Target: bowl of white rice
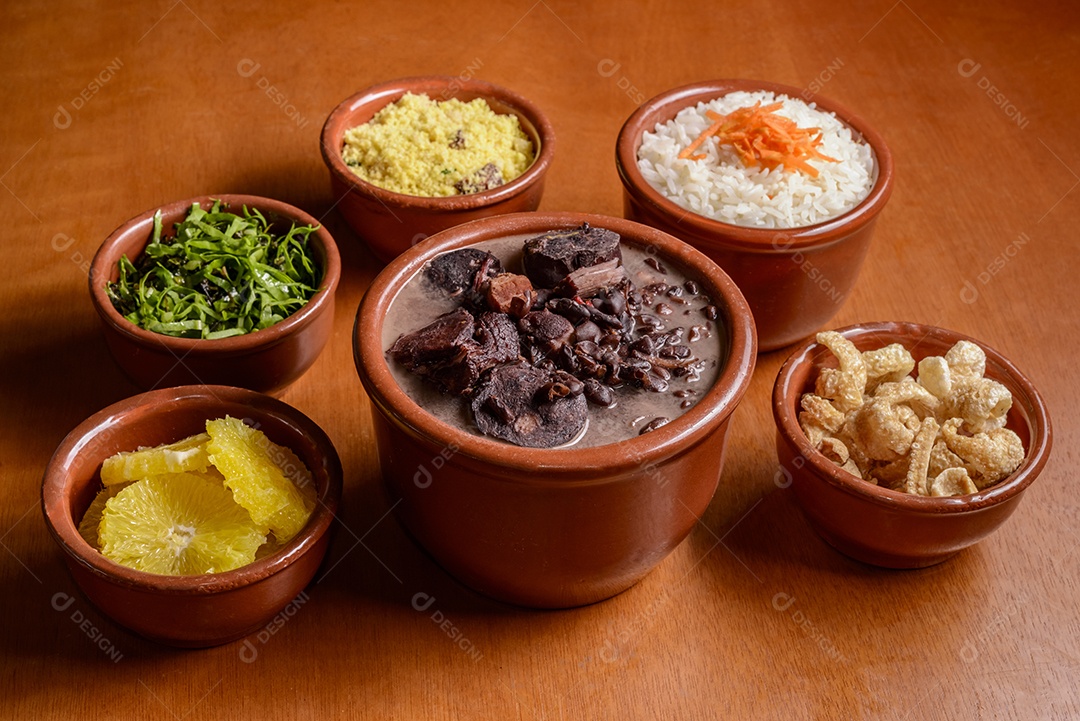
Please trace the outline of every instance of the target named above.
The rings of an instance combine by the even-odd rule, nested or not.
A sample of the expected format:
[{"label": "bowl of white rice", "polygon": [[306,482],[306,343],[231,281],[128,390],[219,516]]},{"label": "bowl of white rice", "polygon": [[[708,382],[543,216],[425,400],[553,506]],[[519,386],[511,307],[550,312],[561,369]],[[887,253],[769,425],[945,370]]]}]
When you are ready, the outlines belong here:
[{"label": "bowl of white rice", "polygon": [[892,190],[893,159],[882,137],[857,115],[828,100],[786,85],[748,80],[716,80],[697,83],[670,90],[645,102],[628,118],[617,140],[616,161],[624,190],[624,217],[665,230],[707,254],[735,280],[750,304],[757,326],[760,351],[774,350],[801,340],[828,323],[851,291],[868,248],[873,227]]}]

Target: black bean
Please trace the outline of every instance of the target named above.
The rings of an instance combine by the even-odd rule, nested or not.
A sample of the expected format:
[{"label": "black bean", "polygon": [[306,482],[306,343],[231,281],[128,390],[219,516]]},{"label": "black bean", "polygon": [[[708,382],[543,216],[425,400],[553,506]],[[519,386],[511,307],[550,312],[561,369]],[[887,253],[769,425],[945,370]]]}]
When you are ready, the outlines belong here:
[{"label": "black bean", "polygon": [[655,307],[656,312],[660,315],[670,315],[674,312],[671,306],[665,303],[658,303]]},{"label": "black bean", "polygon": [[677,285],[671,285],[665,294],[671,298],[680,298],[683,294],[683,288]]},{"label": "black bean", "polygon": [[695,401],[689,399],[683,400],[680,404],[680,408],[685,410],[691,407],[695,404]]},{"label": "black bean", "polygon": [[563,359],[564,363],[572,363],[572,368],[568,368],[571,372],[579,367],[578,362],[579,357],[573,346],[565,345],[559,350],[559,357]]},{"label": "black bean", "polygon": [[689,389],[681,389],[674,391],[672,395],[677,398],[687,398],[697,394],[695,390]]},{"label": "black bean", "polygon": [[636,340],[629,345],[629,350],[632,352],[636,351],[647,357],[653,355],[655,347],[654,341],[651,336],[646,335]]},{"label": "black bean", "polygon": [[547,302],[551,299],[552,295],[551,291],[549,289],[539,288],[533,288],[533,304],[530,310],[540,310],[546,307]]},{"label": "black bean", "polygon": [[655,430],[665,425],[671,421],[665,417],[656,417],[640,429],[639,435]]},{"label": "black bean", "polygon": [[665,345],[676,345],[682,342],[683,335],[686,330],[680,326],[672,329],[665,334]]},{"label": "black bean", "polygon": [[588,310],[590,318],[599,325],[612,328],[623,329],[623,324],[620,319],[612,315],[606,313],[594,307],[586,306]]},{"label": "black bean", "polygon": [[566,387],[570,396],[577,396],[582,394],[584,389],[584,383],[575,376],[567,374],[560,374],[557,380]]},{"label": "black bean", "polygon": [[604,367],[593,358],[586,355],[578,356],[579,372],[587,376],[598,376],[603,374],[601,370]]},{"label": "black bean", "polygon": [[536,398],[537,403],[547,403],[570,395],[570,389],[566,384],[556,381],[551,381],[541,386],[537,393]]},{"label": "black bean", "polygon": [[684,287],[687,293],[691,295],[697,295],[700,291],[700,287],[697,282],[692,280],[688,280],[684,283]]},{"label": "black bean", "polygon": [[620,315],[625,311],[627,303],[625,296],[620,290],[613,290],[609,292],[608,301],[608,306],[612,315]]},{"label": "black bean", "polygon": [[651,376],[647,385],[645,386],[648,391],[659,393],[667,392],[669,386],[668,381]]},{"label": "black bean", "polygon": [[577,343],[574,346],[575,353],[580,356],[582,355],[594,358],[598,358],[601,353],[600,346],[592,341],[585,340]]},{"label": "black bean", "polygon": [[672,374],[668,369],[660,365],[654,364],[651,369],[651,373],[662,380],[666,381],[671,378]]},{"label": "black bean", "polygon": [[663,358],[672,358],[683,359],[688,358],[692,355],[692,351],[688,346],[682,345],[668,345],[660,350],[658,355]]},{"label": "black bean", "polygon": [[548,301],[547,305],[547,309],[554,313],[558,314],[576,324],[586,321],[590,318],[590,312],[588,307],[569,298],[555,298]]},{"label": "black bean", "polygon": [[655,258],[650,256],[643,261],[652,268],[658,272],[663,274],[667,274],[667,270],[662,263],[661,263]]},{"label": "black bean", "polygon": [[589,402],[606,407],[611,405],[614,399],[614,396],[611,388],[595,379],[587,379],[584,383],[584,395]]},{"label": "black bean", "polygon": [[714,305],[708,305],[703,308],[703,313],[706,318],[710,320],[715,320],[719,317],[719,312],[718,308]]},{"label": "black bean", "polygon": [[641,313],[635,317],[635,320],[647,328],[646,332],[661,331],[665,328],[664,324],[661,319],[651,314],[645,313]]}]

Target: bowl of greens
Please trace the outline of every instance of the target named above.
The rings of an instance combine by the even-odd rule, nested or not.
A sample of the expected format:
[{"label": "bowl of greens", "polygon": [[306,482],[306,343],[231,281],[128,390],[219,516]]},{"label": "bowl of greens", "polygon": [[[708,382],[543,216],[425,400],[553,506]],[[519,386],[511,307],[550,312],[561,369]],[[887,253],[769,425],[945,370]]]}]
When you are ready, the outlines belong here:
[{"label": "bowl of greens", "polygon": [[108,348],[121,369],[138,385],[145,389],[193,384],[231,385],[278,394],[312,365],[329,339],[334,317],[334,296],[341,274],[339,253],[331,234],[307,213],[277,200],[245,195],[219,195],[182,200],[145,212],[123,224],[106,239],[93,259],[89,279],[91,299],[102,322]]}]

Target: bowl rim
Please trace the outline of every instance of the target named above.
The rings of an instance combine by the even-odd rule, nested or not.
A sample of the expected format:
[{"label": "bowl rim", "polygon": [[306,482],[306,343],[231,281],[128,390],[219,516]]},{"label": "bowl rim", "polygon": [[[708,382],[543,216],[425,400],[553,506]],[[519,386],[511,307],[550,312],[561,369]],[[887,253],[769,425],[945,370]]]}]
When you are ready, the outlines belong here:
[{"label": "bowl rim", "polygon": [[[349,96],[332,110],[324,124],[320,136],[320,153],[333,178],[344,184],[349,192],[357,192],[373,198],[386,207],[395,206],[437,212],[472,210],[504,201],[519,194],[544,177],[553,159],[556,141],[553,125],[540,107],[520,94],[501,86],[477,79],[438,75],[425,75],[401,78],[377,83]],[[477,96],[508,106],[527,119],[534,129],[537,137],[533,143],[538,144],[533,161],[521,175],[499,187],[467,195],[443,196],[417,196],[394,192],[373,184],[352,173],[341,158],[341,149],[350,118],[360,109],[378,105],[380,109],[398,100],[407,92],[432,93],[436,88],[451,91],[449,97],[457,97],[461,94]]]},{"label": "bowl rim", "polygon": [[[931,325],[901,321],[881,321],[855,324],[835,330],[848,339],[880,335],[883,345],[898,341],[897,336],[916,335],[922,340],[930,337],[950,346],[961,339],[977,344],[985,353],[989,362],[1000,368],[1023,393],[1033,410],[1030,421],[1029,446],[1021,466],[1005,479],[976,493],[962,496],[924,497],[877,486],[845,471],[812,447],[798,423],[796,406],[802,390],[792,387],[795,370],[812,363],[814,358],[830,352],[812,336],[800,344],[784,362],[775,380],[772,399],[774,419],[778,435],[810,465],[812,472],[830,486],[848,494],[891,509],[926,514],[957,514],[974,512],[1004,503],[1021,494],[1037,477],[1047,462],[1052,446],[1052,425],[1045,402],[1029,379],[1000,352],[983,342],[963,333]],[[790,404],[785,397],[790,394],[793,400]]]},{"label": "bowl rim", "polygon": [[[309,325],[327,308],[332,308],[341,276],[341,259],[336,243],[325,225],[303,210],[279,200],[246,194],[209,194],[167,203],[134,216],[115,229],[98,248],[91,262],[88,283],[92,303],[99,316],[113,330],[142,345],[161,346],[175,353],[180,361],[189,353],[211,353],[223,355],[243,354],[273,346],[283,341],[285,337]],[[181,217],[196,202],[206,207],[218,199],[234,213],[246,206],[297,224],[317,227],[309,237],[313,239],[317,253],[321,253],[323,276],[316,292],[303,307],[273,326],[242,335],[218,339],[182,338],[153,332],[139,327],[120,314],[108,297],[105,287],[115,270],[120,257],[119,248],[133,237],[145,236],[148,244],[152,231],[154,214],[160,210],[164,218],[178,213]]]},{"label": "bowl rim", "polygon": [[[837,102],[813,93],[807,98],[802,89],[774,82],[743,79],[720,79],[695,82],[665,91],[642,103],[629,117],[620,130],[616,140],[615,155],[617,170],[625,192],[635,200],[655,213],[669,219],[672,225],[684,227],[703,242],[742,251],[759,252],[790,252],[811,247],[823,247],[838,241],[876,219],[892,193],[894,173],[893,156],[883,137],[863,118]],[[836,217],[810,225],[791,228],[759,228],[725,223],[683,208],[664,196],[646,181],[636,162],[642,134],[653,129],[657,123],[672,118],[681,110],[704,100],[719,97],[735,91],[757,91],[769,91],[814,104],[823,111],[834,113],[838,119],[861,135],[870,145],[875,154],[877,177],[867,196],[855,207]]]},{"label": "bowl rim", "polygon": [[[523,212],[490,217],[468,222],[434,235],[397,257],[374,279],[358,310],[353,332],[355,368],[373,404],[411,435],[448,449],[474,461],[516,473],[503,477],[504,482],[531,483],[530,478],[543,474],[543,484],[581,484],[605,482],[603,476],[620,475],[673,456],[704,437],[717,423],[729,418],[748,388],[756,362],[756,333],[750,309],[735,283],[713,261],[696,249],[657,229],[620,218],[577,212]],[[600,446],[561,449],[527,448],[476,435],[443,422],[417,404],[394,380],[382,347],[382,320],[404,283],[436,255],[489,239],[580,226],[582,222],[619,232],[625,242],[660,248],[660,258],[691,270],[720,309],[729,334],[727,364],[709,391],[689,410],[651,433]],[[376,341],[367,342],[373,333]]]},{"label": "bowl rim", "polygon": [[[182,596],[204,596],[251,586],[279,573],[314,547],[327,532],[336,516],[342,495],[343,475],[340,459],[332,440],[314,421],[297,409],[271,396],[239,387],[207,385],[190,385],[148,391],[116,402],[91,415],[67,434],[53,454],[44,471],[41,488],[41,507],[47,528],[68,559],[98,578],[114,585],[145,592]],[[274,417],[308,438],[324,457],[326,483],[319,494],[314,511],[301,531],[282,548],[269,555],[233,570],[215,574],[169,576],[136,570],[113,562],[91,547],[79,533],[64,492],[70,482],[65,467],[94,438],[105,433],[141,409],[158,406],[205,402],[206,400],[245,407],[253,413]],[[318,478],[319,470],[311,467],[312,473]]]}]

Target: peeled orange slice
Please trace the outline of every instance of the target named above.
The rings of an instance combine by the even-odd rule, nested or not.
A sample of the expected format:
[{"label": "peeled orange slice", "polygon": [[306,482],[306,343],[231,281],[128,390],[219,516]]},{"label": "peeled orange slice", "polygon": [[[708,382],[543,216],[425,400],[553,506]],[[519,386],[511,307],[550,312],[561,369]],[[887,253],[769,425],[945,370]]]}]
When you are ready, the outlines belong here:
[{"label": "peeled orange slice", "polygon": [[135,481],[166,473],[179,473],[205,470],[211,464],[207,452],[208,434],[202,433],[171,444],[150,448],[144,448],[134,451],[117,453],[104,461],[101,471],[101,479],[105,486],[131,481]]},{"label": "peeled orange slice", "polygon": [[216,481],[197,474],[180,473],[159,475],[132,483],[106,502],[98,529],[98,538],[102,554],[120,564],[137,570],[166,575],[191,575],[223,572],[251,563],[258,549],[266,540],[265,528],[253,522],[248,512],[234,501],[232,493]]},{"label": "peeled orange slice", "polygon": [[78,527],[78,531],[91,547],[99,550],[98,530],[107,501],[117,495],[128,484],[114,484],[100,490],[86,511]]},{"label": "peeled orange slice", "polygon": [[[247,511],[255,523],[271,530],[280,543],[286,542],[302,529],[314,508],[314,488],[309,471],[291,451],[273,443],[259,430],[246,425],[240,420],[226,416],[221,419],[208,421],[206,425],[210,440],[207,446],[210,460],[224,476],[224,486],[232,491],[235,501]],[[285,471],[295,466],[295,470],[289,470],[290,476],[286,476]]]}]

